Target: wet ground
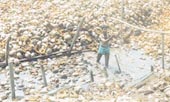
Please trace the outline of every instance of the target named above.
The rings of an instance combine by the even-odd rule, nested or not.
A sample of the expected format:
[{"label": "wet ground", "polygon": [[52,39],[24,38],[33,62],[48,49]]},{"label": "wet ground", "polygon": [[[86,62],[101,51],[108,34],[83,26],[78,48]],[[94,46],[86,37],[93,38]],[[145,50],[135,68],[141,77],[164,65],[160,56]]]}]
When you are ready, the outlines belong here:
[{"label": "wet ground", "polygon": [[[113,79],[122,83],[122,84],[131,85],[136,83],[137,82],[138,82],[150,74],[151,74],[151,66],[155,66],[153,65],[157,62],[155,60],[150,57],[146,55],[145,55],[143,51],[130,49],[130,50],[115,49],[111,49],[109,65],[109,67],[107,71],[109,75],[109,79]],[[104,56],[101,61],[101,62],[104,67]],[[118,63],[116,60],[115,54],[117,57]]]},{"label": "wet ground", "polygon": [[[128,85],[132,85],[138,82],[147,76],[151,73],[151,66],[152,66],[156,63],[152,58],[145,55],[142,51],[136,50],[111,49],[109,68],[107,69],[108,77],[104,74],[103,65],[104,67],[104,55],[101,60],[101,64],[97,64],[96,61],[96,56],[97,54],[93,52],[88,52],[84,53],[78,57],[80,59],[77,59],[81,62],[72,66],[74,68],[70,68],[70,65],[64,66],[63,67],[64,69],[59,74],[60,70],[54,73],[54,69],[58,68],[53,64],[56,64],[58,59],[54,60],[49,60],[47,65],[45,65],[46,69],[46,76],[49,90],[49,93],[53,92],[53,90],[57,90],[63,87],[74,86],[79,86],[84,90],[88,89],[88,84],[91,80],[90,79],[90,70],[94,71],[93,72],[94,78],[94,83],[101,83],[106,81],[106,80],[119,82],[122,86]],[[26,90],[32,91],[34,92],[38,91],[40,92],[44,90],[42,77],[39,65],[37,67],[37,62],[26,62],[22,63],[23,70],[18,74],[16,73],[19,72],[15,70],[15,80],[16,88],[15,86],[16,92],[16,96],[22,98],[27,94]],[[8,85],[6,86],[8,89],[9,85],[9,78],[6,76],[9,76],[8,72],[9,71],[5,70],[0,74],[0,79],[1,85]],[[72,71],[73,72],[81,69],[82,71],[78,73],[80,75],[73,75]],[[116,61],[115,55],[116,55],[120,66],[120,71]],[[64,72],[65,74],[67,71],[67,74],[63,75],[66,77],[61,79],[61,75],[62,77]],[[32,76],[31,72],[38,73]],[[57,68],[52,69],[51,66],[55,67]],[[10,89],[9,91],[5,93],[10,93]],[[53,82],[56,81],[59,80],[59,82]],[[68,74],[68,73],[72,73],[72,74]],[[121,73],[118,72],[120,72],[121,69]]]}]

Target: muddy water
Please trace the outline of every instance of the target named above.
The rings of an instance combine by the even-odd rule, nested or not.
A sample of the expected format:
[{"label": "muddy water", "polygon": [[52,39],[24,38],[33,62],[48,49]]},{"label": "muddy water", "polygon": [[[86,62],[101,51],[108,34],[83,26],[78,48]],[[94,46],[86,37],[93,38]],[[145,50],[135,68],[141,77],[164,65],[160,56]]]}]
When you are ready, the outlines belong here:
[{"label": "muddy water", "polygon": [[[150,57],[144,54],[144,52],[140,50],[132,50],[134,49],[127,50],[115,49],[111,49],[109,65],[108,71],[107,69],[109,75],[109,79],[113,79],[113,80],[121,82],[123,84],[131,84],[141,80],[146,76],[150,74],[151,72],[151,66],[152,66],[157,62]],[[117,73],[120,72],[118,65],[116,61],[115,55],[117,56],[121,71],[121,73]],[[102,57],[101,64],[104,65],[104,57]]]},{"label": "muddy water", "polygon": [[[109,76],[108,77],[109,80],[112,81],[116,81],[126,85],[129,84],[136,83],[134,82],[139,82],[143,78],[149,74],[150,74],[150,67],[156,63],[152,58],[145,55],[142,51],[136,50],[125,50],[115,49],[111,49],[109,67],[107,71]],[[37,79],[42,76],[41,75],[35,76],[30,75],[30,72],[28,71],[24,71],[19,74],[17,79],[15,80],[16,86],[16,95],[19,97],[23,97],[25,96],[24,92],[24,88],[29,88],[36,90],[40,90],[42,87],[43,83],[42,79]],[[93,71],[94,77],[94,82],[99,83],[104,81],[105,80],[104,76],[100,73],[99,69],[97,69],[94,67],[96,62],[96,53],[95,53],[88,52],[83,54],[87,56],[85,57],[87,58],[83,57],[85,62],[86,59],[87,69],[90,70],[95,70]],[[80,82],[78,81],[75,83],[73,84],[77,85],[81,85],[82,88],[86,89],[88,88],[89,74],[88,72],[86,75],[80,77]],[[0,75],[0,83],[7,82],[6,84],[8,84],[10,83],[6,80],[10,80],[5,76],[8,76],[6,72],[1,74]],[[48,84],[49,84],[52,77],[53,77],[53,73],[51,71],[47,71],[49,72],[46,72],[46,76]],[[116,73],[119,71],[117,63],[115,57],[116,54],[120,65],[121,73]],[[102,57],[101,61],[101,65],[104,66],[104,57]],[[85,82],[81,82],[81,80],[88,80]],[[90,63],[88,66],[87,62]],[[66,85],[70,85],[70,82],[69,84]],[[61,87],[63,86],[58,85]]]}]

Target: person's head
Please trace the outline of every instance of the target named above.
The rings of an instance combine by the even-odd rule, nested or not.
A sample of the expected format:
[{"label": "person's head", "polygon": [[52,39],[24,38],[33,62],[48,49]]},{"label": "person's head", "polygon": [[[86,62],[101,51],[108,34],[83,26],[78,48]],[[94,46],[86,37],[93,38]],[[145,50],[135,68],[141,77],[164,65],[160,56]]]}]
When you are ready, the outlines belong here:
[{"label": "person's head", "polygon": [[109,38],[107,36],[107,30],[103,30],[103,35],[105,39]]},{"label": "person's head", "polygon": [[104,25],[102,26],[103,34],[104,38],[107,38],[107,32],[108,26]]}]

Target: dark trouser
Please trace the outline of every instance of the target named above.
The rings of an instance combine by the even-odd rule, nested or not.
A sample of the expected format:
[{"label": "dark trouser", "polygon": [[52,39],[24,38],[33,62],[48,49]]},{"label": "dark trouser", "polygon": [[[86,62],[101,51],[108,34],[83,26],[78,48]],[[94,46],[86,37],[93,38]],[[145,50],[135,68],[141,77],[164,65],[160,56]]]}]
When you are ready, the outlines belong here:
[{"label": "dark trouser", "polygon": [[[107,67],[108,69],[109,61],[109,55],[111,54],[108,53],[103,55],[105,55],[105,67]],[[97,62],[99,63],[101,58],[103,54],[98,53],[97,58]]]}]

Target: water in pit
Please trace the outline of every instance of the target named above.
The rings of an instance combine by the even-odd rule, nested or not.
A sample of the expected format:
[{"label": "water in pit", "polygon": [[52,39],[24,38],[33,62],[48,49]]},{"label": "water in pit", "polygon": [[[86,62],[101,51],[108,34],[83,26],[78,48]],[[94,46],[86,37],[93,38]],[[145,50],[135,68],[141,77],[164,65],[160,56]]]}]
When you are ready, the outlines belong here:
[{"label": "water in pit", "polygon": [[[109,79],[122,82],[123,83],[127,85],[128,84],[132,84],[138,82],[150,74],[151,74],[151,66],[153,66],[156,62],[150,57],[144,54],[144,52],[140,50],[131,50],[133,49],[126,51],[128,50],[112,49],[111,48],[110,54],[109,67],[107,71],[109,75]],[[120,71],[119,70],[118,65],[116,61],[115,55],[117,56],[121,71],[121,73],[116,73]],[[101,63],[104,67],[104,55],[101,60]]]},{"label": "water in pit", "polygon": [[[149,74],[150,74],[150,70],[151,66],[155,64],[156,62],[150,57],[146,55],[141,51],[137,50],[129,50],[111,49],[109,66],[108,71],[109,75],[108,79],[112,80],[113,78],[116,82],[117,81],[124,83],[129,84],[140,81],[141,79]],[[38,87],[43,84],[42,80],[38,80],[33,77],[31,77],[29,73],[23,72],[22,71],[19,75],[19,79],[17,80],[16,81],[16,95],[19,96],[23,97],[25,96],[22,88],[20,89],[18,89],[20,81],[23,81],[24,86],[27,87],[31,85],[35,87],[33,88],[37,90],[41,87]],[[85,53],[83,53],[92,57],[88,60],[90,61],[91,59],[92,65],[96,59],[96,53],[89,52]],[[116,73],[118,70],[119,72],[118,67],[116,62],[115,55],[117,55],[119,62],[122,73]],[[4,74],[0,74],[0,80],[1,82],[5,79],[8,80],[10,79],[5,78],[6,75]],[[49,71],[46,75],[47,80],[48,82],[52,74],[52,71],[50,74]],[[101,77],[95,77],[95,81],[99,82],[103,80],[102,79]],[[87,87],[88,89],[88,82],[87,84],[83,84],[81,86],[86,89]],[[101,60],[101,65],[105,66],[104,65],[104,55]],[[81,77],[86,80],[86,79],[90,78],[87,76]],[[98,75],[99,73],[94,72],[94,74]],[[80,83],[78,82],[77,84],[82,84]]]}]

